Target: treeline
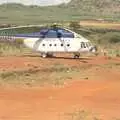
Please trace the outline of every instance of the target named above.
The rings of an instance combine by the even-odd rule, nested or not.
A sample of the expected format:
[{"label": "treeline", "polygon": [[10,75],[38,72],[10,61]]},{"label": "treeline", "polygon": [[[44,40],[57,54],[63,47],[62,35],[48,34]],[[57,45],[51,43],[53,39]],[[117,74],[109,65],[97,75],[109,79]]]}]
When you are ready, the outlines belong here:
[{"label": "treeline", "polygon": [[84,37],[88,37],[88,39],[91,39],[95,42],[99,44],[109,44],[109,43],[111,44],[116,43],[120,43],[120,29],[114,29],[110,28],[112,29],[108,28],[110,29],[106,28],[93,28],[87,27],[87,28],[80,25],[80,23],[76,21],[77,22],[72,22],[69,24],[69,28],[80,34],[82,34]]}]

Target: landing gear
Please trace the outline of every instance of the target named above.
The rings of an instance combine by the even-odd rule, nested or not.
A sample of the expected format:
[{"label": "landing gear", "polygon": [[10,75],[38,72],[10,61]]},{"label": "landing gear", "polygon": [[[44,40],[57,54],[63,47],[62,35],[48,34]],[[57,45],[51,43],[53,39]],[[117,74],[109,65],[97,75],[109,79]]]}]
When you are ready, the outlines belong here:
[{"label": "landing gear", "polygon": [[53,53],[41,53],[41,57],[45,58],[48,57],[53,57]]},{"label": "landing gear", "polygon": [[75,53],[74,56],[75,59],[78,59],[80,57],[80,53]]},{"label": "landing gear", "polygon": [[41,57],[46,58],[47,56],[47,54],[45,53],[41,53]]}]

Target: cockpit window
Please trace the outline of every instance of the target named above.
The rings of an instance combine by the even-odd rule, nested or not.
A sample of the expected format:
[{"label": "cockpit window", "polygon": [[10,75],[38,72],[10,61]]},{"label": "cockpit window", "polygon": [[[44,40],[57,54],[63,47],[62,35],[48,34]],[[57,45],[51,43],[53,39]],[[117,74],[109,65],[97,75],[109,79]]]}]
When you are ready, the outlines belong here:
[{"label": "cockpit window", "polygon": [[81,48],[89,48],[92,44],[89,42],[81,42]]},{"label": "cockpit window", "polygon": [[89,47],[89,43],[87,41],[86,43],[86,47]]},{"label": "cockpit window", "polygon": [[86,46],[84,42],[81,42],[81,48],[86,48]]}]

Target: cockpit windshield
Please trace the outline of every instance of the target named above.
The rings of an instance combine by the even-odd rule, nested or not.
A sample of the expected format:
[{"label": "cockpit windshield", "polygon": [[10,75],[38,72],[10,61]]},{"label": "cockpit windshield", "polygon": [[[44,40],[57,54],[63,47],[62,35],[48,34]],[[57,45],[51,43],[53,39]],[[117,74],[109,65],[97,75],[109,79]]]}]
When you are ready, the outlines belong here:
[{"label": "cockpit windshield", "polygon": [[81,42],[81,48],[89,48],[92,44],[89,42]]}]

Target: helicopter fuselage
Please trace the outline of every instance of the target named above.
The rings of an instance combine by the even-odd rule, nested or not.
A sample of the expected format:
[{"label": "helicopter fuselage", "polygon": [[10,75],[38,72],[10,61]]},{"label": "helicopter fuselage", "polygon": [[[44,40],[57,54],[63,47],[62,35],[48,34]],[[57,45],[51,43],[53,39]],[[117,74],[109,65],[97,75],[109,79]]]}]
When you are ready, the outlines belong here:
[{"label": "helicopter fuselage", "polygon": [[72,52],[70,53],[79,52],[90,52],[92,47],[94,46],[90,43],[90,41],[86,39],[83,39],[85,40],[78,38],[26,38],[28,39],[24,39],[24,45],[27,47],[36,51],[38,51],[42,53],[47,53],[51,52],[49,53],[62,52]]}]

